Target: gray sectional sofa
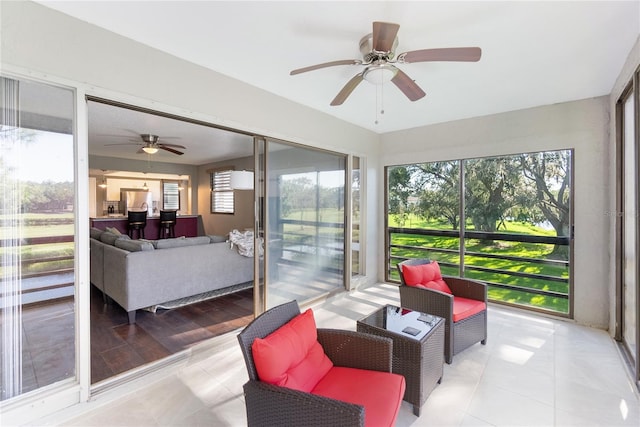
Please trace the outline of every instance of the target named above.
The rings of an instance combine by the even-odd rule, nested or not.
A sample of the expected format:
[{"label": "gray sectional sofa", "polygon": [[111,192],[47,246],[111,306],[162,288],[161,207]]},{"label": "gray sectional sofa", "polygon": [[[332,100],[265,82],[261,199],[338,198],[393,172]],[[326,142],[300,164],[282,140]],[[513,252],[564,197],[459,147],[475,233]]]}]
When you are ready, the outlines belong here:
[{"label": "gray sectional sofa", "polygon": [[90,282],[127,311],[130,325],[135,323],[136,310],[153,306],[176,300],[230,287],[252,281],[254,276],[253,258],[239,255],[237,249],[232,247],[221,238],[214,236],[184,237],[154,241],[132,240],[126,236],[92,228],[90,243]]}]

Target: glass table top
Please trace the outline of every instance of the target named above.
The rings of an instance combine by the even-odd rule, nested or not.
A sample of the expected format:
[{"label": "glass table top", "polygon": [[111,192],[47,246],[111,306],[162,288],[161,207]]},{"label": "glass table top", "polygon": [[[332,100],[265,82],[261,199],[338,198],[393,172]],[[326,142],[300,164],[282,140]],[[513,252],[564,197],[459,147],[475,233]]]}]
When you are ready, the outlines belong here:
[{"label": "glass table top", "polygon": [[386,305],[360,320],[358,322],[374,327],[384,329],[410,339],[420,340],[432,330],[432,329],[441,319],[440,317],[391,305]]}]

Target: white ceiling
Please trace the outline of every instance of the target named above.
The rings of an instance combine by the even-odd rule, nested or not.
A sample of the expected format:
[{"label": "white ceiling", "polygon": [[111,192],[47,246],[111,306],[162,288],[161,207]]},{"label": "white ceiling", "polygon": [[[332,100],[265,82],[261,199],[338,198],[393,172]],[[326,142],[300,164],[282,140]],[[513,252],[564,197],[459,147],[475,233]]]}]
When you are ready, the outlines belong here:
[{"label": "white ceiling", "polygon": [[[468,2],[448,1],[287,1],[283,2],[207,1],[37,1],[42,4],[145,44],[373,131],[382,133],[460,119],[599,96],[609,94],[640,32],[640,0],[628,1],[547,1],[474,1]],[[399,65],[428,95],[412,103],[391,83],[383,87],[382,99],[385,112],[376,124],[376,87],[367,82],[360,84],[342,106],[330,107],[329,103],[350,78],[362,70],[362,66],[343,66],[327,68],[294,76],[288,74],[293,69],[335,60],[362,59],[358,46],[360,38],[371,31],[373,20],[400,23],[398,53],[426,48],[480,46],[483,58],[477,63],[436,62]],[[130,127],[139,132],[140,126]]]},{"label": "white ceiling", "polygon": [[[88,105],[89,151],[90,155],[192,165],[200,165],[253,155],[253,140],[251,136],[197,124],[140,111],[122,108],[98,102],[90,101]],[[158,143],[176,144],[186,147],[186,149],[175,148],[184,155],[177,155],[167,151],[161,150],[154,154],[139,153],[139,149],[144,145],[141,137],[142,133],[159,135]]]}]

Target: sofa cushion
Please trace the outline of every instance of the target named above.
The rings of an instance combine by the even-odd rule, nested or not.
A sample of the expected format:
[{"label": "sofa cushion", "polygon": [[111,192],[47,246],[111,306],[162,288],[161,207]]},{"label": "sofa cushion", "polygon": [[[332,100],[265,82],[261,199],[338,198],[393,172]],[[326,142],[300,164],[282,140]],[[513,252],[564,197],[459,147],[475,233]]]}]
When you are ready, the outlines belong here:
[{"label": "sofa cushion", "polygon": [[125,239],[119,238],[114,242],[114,246],[131,252],[144,251],[154,250],[154,246],[149,242],[138,240]]},{"label": "sofa cushion", "polygon": [[94,227],[91,227],[90,230],[90,238],[93,238],[97,240],[100,240],[100,237],[104,232],[105,231]]},{"label": "sofa cushion", "polygon": [[150,243],[156,250],[157,248],[157,244],[158,240],[145,239],[141,238],[140,237],[139,241],[144,242]]},{"label": "sofa cushion", "polygon": [[108,231],[105,231],[100,237],[100,241],[102,241],[102,242],[110,245],[114,245],[115,241],[122,236],[118,235],[115,234]]},{"label": "sofa cushion", "polygon": [[404,394],[406,386],[405,378],[400,375],[387,372],[365,370],[353,368],[333,366],[329,371],[318,383],[311,393],[330,398],[364,406],[365,410],[365,426],[393,426],[395,422]]},{"label": "sofa cushion", "polygon": [[308,309],[263,339],[257,337],[252,344],[253,357],[259,379],[268,383],[303,391],[310,392],[333,365],[320,344],[317,340],[317,332],[312,310]]},{"label": "sofa cushion", "polygon": [[156,248],[159,249],[164,249],[180,247],[191,246],[197,245],[210,244],[211,240],[208,236],[200,236],[196,237],[183,237],[164,239],[160,239],[157,241]]},{"label": "sofa cushion", "polygon": [[219,243],[226,242],[226,237],[221,235],[208,235],[209,238],[211,243]]},{"label": "sofa cushion", "polygon": [[403,276],[406,284],[409,286],[423,285],[422,287],[433,289],[450,294],[452,294],[451,290],[442,278],[439,265],[436,260],[427,264],[413,265],[403,265],[402,270]]},{"label": "sofa cushion", "polygon": [[462,297],[453,297],[453,322],[457,322],[465,319],[483,311],[486,310],[486,305],[484,301],[475,300]]},{"label": "sofa cushion", "polygon": [[113,227],[106,227],[105,230],[111,233],[115,234],[119,236],[123,235],[122,234],[117,228]]}]

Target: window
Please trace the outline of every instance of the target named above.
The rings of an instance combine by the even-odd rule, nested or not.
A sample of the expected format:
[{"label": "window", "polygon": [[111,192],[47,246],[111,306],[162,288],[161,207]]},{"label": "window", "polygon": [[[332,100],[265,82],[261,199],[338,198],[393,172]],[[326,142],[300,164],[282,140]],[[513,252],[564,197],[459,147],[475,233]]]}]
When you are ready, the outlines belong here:
[{"label": "window", "polygon": [[465,277],[486,282],[490,300],[571,316],[570,245],[572,231],[571,214],[571,173],[572,153],[569,149],[490,158],[481,158],[387,167],[387,223],[388,259],[387,279],[397,280],[398,276],[395,265],[402,260],[412,258],[430,258],[439,261],[444,274]]},{"label": "window", "polygon": [[179,190],[180,190],[178,182],[163,182],[163,210],[180,210],[180,195]]},{"label": "window", "polygon": [[230,185],[230,181],[232,169],[223,169],[210,171],[211,204],[211,213],[219,213],[234,214],[234,192]]}]

